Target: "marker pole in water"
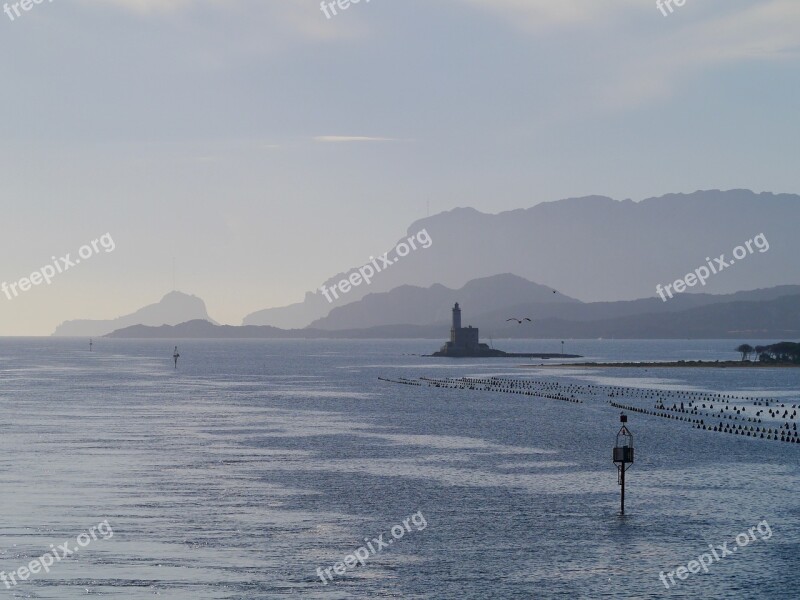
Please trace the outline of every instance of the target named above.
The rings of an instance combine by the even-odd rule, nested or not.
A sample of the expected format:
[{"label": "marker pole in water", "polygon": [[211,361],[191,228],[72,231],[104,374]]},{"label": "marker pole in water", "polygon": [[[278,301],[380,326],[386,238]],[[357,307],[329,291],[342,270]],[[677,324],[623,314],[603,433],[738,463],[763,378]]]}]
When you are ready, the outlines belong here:
[{"label": "marker pole in water", "polygon": [[620,471],[620,484],[621,488],[620,505],[620,514],[624,516],[625,494],[625,469],[623,463],[623,467]]},{"label": "marker pole in water", "polygon": [[620,421],[622,425],[616,437],[616,444],[613,450],[613,461],[618,469],[618,482],[621,487],[620,508],[620,514],[624,515],[625,509],[625,471],[634,463],[634,454],[633,437],[626,425],[628,417],[624,414],[620,414]]}]

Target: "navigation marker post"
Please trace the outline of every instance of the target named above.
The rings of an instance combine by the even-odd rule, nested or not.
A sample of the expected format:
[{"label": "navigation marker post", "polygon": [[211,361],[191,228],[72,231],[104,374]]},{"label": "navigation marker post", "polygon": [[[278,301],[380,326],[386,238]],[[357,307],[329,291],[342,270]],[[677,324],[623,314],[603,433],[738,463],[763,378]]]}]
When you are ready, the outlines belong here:
[{"label": "navigation marker post", "polygon": [[613,461],[618,469],[618,483],[621,487],[620,514],[624,516],[625,508],[625,471],[634,463],[634,456],[633,437],[626,425],[628,417],[624,414],[620,414],[620,421],[622,425],[616,437],[616,444],[613,450]]}]

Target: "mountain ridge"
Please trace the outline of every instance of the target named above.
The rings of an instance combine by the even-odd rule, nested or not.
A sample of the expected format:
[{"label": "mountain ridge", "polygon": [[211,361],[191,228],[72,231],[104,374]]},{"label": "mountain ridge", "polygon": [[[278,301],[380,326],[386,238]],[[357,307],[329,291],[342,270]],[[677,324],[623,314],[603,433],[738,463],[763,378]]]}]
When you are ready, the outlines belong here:
[{"label": "mountain ridge", "polygon": [[196,296],[177,291],[173,291],[166,294],[160,301],[143,307],[133,312],[114,319],[100,320],[71,320],[61,323],[56,329],[52,335],[56,337],[99,337],[128,326],[137,325],[148,325],[177,324],[184,321],[199,318],[216,324],[207,313],[205,302]]},{"label": "mountain ridge", "polygon": [[[383,293],[403,285],[428,286],[438,283],[456,289],[473,279],[511,272],[530,281],[543,282],[566,295],[587,302],[633,300],[655,295],[656,285],[669,283],[704,264],[706,257],[731,252],[734,247],[764,232],[770,244],[769,253],[754,255],[708,280],[705,291],[714,294],[800,282],[800,263],[794,260],[794,223],[800,222],[800,195],[733,189],[668,194],[639,201],[617,200],[604,196],[586,196],[541,203],[492,215],[469,208],[458,208],[414,221],[407,230],[407,236],[425,228],[433,241],[430,248],[413,252],[373,279],[371,285],[358,287],[330,305],[321,295],[310,290],[301,303],[257,311],[246,316],[241,323],[251,325],[268,324],[285,328],[302,328],[328,315],[332,310],[357,301],[371,293]],[[345,277],[351,270],[335,275],[324,282],[329,287]]]},{"label": "mountain ridge", "polygon": [[[534,320],[529,327],[506,324],[489,332],[480,318],[473,320],[466,314],[465,321],[470,321],[482,330],[483,338],[546,339],[568,338],[572,339],[603,338],[626,339],[734,339],[758,336],[763,338],[800,339],[800,292],[763,300],[752,300],[754,292],[769,296],[770,290],[756,290],[736,299],[723,295],[718,302],[673,311],[636,313],[623,316],[581,321],[554,317]],[[200,338],[251,339],[420,339],[443,340],[448,337],[449,323],[384,325],[358,329],[330,330],[308,328],[288,330],[267,326],[219,326],[203,320],[195,320],[176,325],[148,326],[136,325],[112,332],[106,337],[176,339]]]}]

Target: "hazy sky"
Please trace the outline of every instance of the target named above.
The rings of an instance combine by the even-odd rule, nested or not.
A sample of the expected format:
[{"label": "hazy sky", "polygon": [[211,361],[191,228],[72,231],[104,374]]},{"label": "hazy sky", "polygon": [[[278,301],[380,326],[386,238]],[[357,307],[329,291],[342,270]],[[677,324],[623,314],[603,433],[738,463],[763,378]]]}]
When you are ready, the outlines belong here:
[{"label": "hazy sky", "polygon": [[56,0],[37,5],[13,20],[0,12],[0,107],[0,169],[3,225],[0,237],[0,281],[13,282],[108,232],[117,245],[11,300],[0,294],[0,335],[47,335],[66,318],[113,318],[155,301],[172,288],[172,256],[177,258],[177,288],[203,297],[215,319],[237,325],[249,311],[296,302],[327,278],[391,247],[412,221],[427,214],[465,205],[492,213],[571,196],[602,194],[623,199],[715,188],[800,193],[798,162],[799,0],[688,0],[665,17],[651,0],[363,0],[328,20],[316,0]]}]

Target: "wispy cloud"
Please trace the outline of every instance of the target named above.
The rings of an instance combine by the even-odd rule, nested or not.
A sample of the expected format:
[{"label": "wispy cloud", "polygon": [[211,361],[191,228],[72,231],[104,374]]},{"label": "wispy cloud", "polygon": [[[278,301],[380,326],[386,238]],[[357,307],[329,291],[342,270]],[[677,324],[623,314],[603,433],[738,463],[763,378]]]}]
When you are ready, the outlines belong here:
[{"label": "wispy cloud", "polygon": [[252,14],[252,19],[258,19],[258,15],[268,15],[269,22],[283,35],[297,35],[300,39],[325,42],[357,39],[366,35],[366,27],[355,19],[342,20],[336,23],[327,22],[321,15],[317,5],[283,0],[79,0],[84,6],[114,6],[142,16],[154,17],[198,9],[212,8],[231,14],[247,15]]},{"label": "wispy cloud", "polygon": [[642,0],[485,0],[465,0],[470,4],[503,17],[516,26],[538,31],[556,25],[573,25],[583,23],[590,24],[611,18],[627,9],[643,5]]},{"label": "wispy cloud", "polygon": [[224,4],[219,0],[82,0],[84,4],[91,4],[116,5],[129,10],[140,13],[163,12],[168,12],[188,7],[193,5],[206,4]]},{"label": "wispy cloud", "polygon": [[[501,0],[465,0],[470,4],[506,22],[510,27],[536,37],[555,33],[582,36],[603,36],[593,45],[598,51],[586,61],[597,64],[581,83],[592,92],[567,102],[561,108],[568,111],[578,110],[586,98],[591,98],[591,109],[627,109],[651,101],[667,98],[699,74],[723,65],[755,60],[776,60],[796,59],[800,54],[800,3],[796,0],[761,0],[756,3],[717,2],[712,4],[686,6],[666,19],[653,3],[637,0]],[[609,41],[608,34],[616,36],[620,42]],[[575,42],[585,44],[588,37]],[[633,45],[637,52],[627,51]]]},{"label": "wispy cloud", "polygon": [[318,136],[314,137],[314,141],[324,143],[339,143],[362,142],[389,142],[404,141],[396,138],[360,136],[343,136],[330,135],[326,136]]},{"label": "wispy cloud", "polygon": [[617,63],[614,68],[615,73],[601,96],[613,105],[629,106],[670,95],[683,83],[703,72],[723,65],[752,61],[798,59],[800,47],[800,3],[795,0],[770,0],[745,9],[707,15],[704,19],[687,20],[677,28],[668,28],[663,35],[640,42],[639,52]]}]

